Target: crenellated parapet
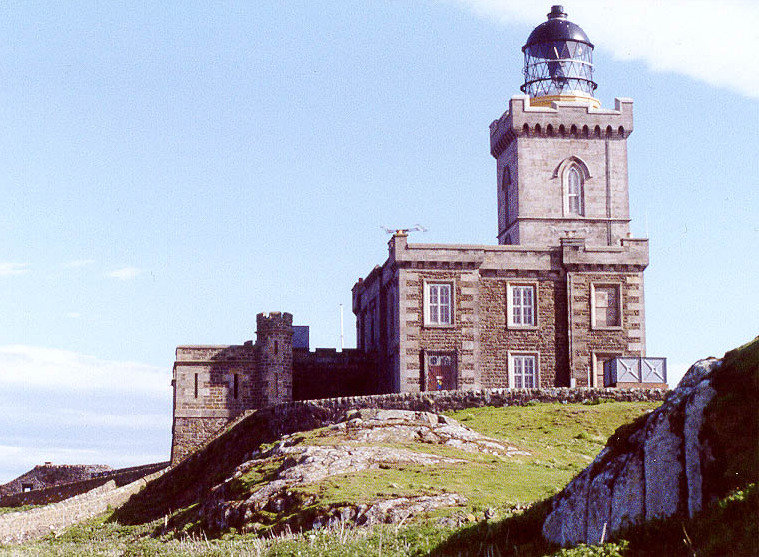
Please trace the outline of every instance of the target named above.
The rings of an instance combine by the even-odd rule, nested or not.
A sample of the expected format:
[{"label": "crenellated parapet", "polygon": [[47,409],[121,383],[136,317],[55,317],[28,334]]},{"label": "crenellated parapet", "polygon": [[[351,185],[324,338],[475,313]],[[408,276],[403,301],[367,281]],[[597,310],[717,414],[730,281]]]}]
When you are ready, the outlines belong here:
[{"label": "crenellated parapet", "polygon": [[614,109],[597,108],[588,103],[566,102],[558,101],[551,103],[550,107],[532,105],[529,97],[525,95],[517,95],[510,99],[509,110],[490,125],[491,154],[496,158],[518,137],[592,138],[603,139],[625,139],[633,132],[633,100],[625,98],[616,98]]}]

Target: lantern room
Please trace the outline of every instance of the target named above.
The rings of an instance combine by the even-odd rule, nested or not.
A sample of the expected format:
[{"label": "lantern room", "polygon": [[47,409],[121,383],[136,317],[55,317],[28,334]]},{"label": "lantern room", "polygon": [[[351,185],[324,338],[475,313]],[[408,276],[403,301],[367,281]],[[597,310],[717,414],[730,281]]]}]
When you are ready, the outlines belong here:
[{"label": "lantern room", "polygon": [[554,101],[577,102],[588,103],[596,107],[600,107],[600,102],[593,95],[597,85],[593,80],[592,44],[583,30],[577,25],[569,21],[562,5],[554,5],[547,16],[548,20],[535,28],[528,38],[523,50],[525,63],[523,72],[526,79],[520,89],[530,97],[532,106],[549,106]]}]

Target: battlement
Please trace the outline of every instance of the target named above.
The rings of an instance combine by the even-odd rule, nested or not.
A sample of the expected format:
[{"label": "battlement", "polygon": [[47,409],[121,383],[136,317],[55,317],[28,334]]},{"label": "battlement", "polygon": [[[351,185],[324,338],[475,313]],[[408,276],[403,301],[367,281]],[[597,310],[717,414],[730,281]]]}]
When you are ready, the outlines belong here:
[{"label": "battlement", "polygon": [[590,104],[565,102],[552,102],[550,107],[531,105],[529,96],[518,95],[510,98],[509,109],[501,117],[490,124],[491,153],[495,158],[499,157],[512,141],[518,137],[541,137],[599,139],[625,139],[633,132],[633,100],[625,98],[615,98],[615,109],[596,108]]},{"label": "battlement", "polygon": [[292,313],[273,311],[269,313],[260,313],[256,315],[257,331],[258,334],[269,332],[287,330],[292,330],[293,318]]}]

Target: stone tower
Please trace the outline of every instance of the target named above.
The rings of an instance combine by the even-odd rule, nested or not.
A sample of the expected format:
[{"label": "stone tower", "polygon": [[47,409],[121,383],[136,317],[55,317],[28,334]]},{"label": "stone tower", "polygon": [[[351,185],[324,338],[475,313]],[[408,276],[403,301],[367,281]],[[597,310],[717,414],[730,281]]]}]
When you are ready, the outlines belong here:
[{"label": "stone tower", "polygon": [[292,356],[293,316],[289,313],[272,312],[268,314],[261,313],[257,314],[257,367],[261,384],[261,406],[265,406],[292,401],[292,379],[293,375]]},{"label": "stone tower", "polygon": [[507,113],[491,125],[491,154],[497,159],[498,244],[560,246],[562,238],[584,238],[587,246],[619,246],[622,239],[629,236],[629,214],[626,141],[633,129],[632,100],[616,98],[615,109],[603,109],[593,96],[597,84],[593,81],[592,44],[582,29],[568,20],[561,6],[553,6],[546,21],[534,29],[523,48],[525,58],[523,95],[511,98]]}]

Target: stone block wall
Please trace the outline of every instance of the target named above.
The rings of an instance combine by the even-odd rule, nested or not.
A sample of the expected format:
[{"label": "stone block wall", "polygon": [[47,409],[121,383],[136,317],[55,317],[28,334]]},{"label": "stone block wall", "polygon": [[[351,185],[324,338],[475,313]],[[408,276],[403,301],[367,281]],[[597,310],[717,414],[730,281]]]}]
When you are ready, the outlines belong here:
[{"label": "stone block wall", "polygon": [[372,352],[368,354],[358,349],[345,349],[338,353],[335,349],[317,349],[313,351],[298,349],[293,351],[293,400],[302,400],[328,398],[343,396],[359,396],[380,393],[381,386],[378,381],[376,357]]},{"label": "stone block wall", "polygon": [[[509,354],[517,352],[538,354],[539,379],[540,387],[569,386],[567,351],[566,284],[564,275],[559,272],[510,273],[511,277],[495,276],[482,279],[480,353],[482,376],[481,383],[484,388],[497,388],[511,385],[508,368]],[[537,297],[537,326],[529,328],[509,328],[508,323],[507,289],[510,282],[535,284]]]},{"label": "stone block wall", "polygon": [[[627,356],[645,356],[645,343],[643,297],[643,272],[586,272],[584,273],[572,273],[569,279],[571,281],[572,351],[570,358],[571,376],[575,379],[577,386],[592,386],[593,377],[602,373],[602,369],[596,369],[597,361],[604,356],[614,355]],[[594,284],[610,284],[619,285],[621,297],[621,326],[610,328],[599,328],[594,325],[592,311],[592,288]]]}]

